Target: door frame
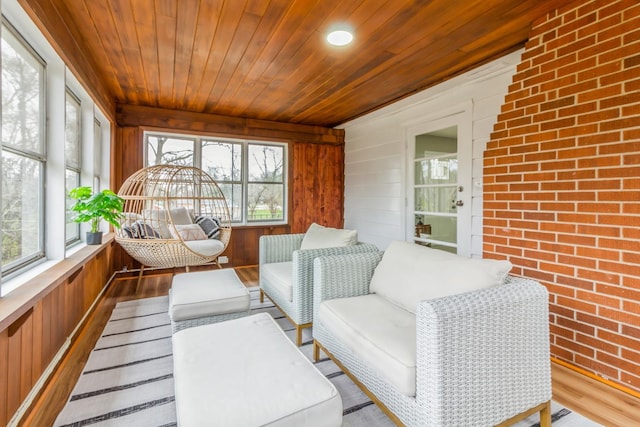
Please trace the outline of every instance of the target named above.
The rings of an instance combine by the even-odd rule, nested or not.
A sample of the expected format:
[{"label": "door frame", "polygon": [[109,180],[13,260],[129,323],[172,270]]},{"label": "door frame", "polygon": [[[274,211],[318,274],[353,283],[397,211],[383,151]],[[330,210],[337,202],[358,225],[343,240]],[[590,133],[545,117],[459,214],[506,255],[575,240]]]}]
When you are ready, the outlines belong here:
[{"label": "door frame", "polygon": [[463,192],[458,192],[458,200],[463,201],[463,206],[458,210],[457,225],[457,253],[464,256],[471,257],[472,221],[472,184],[473,178],[472,173],[473,157],[472,120],[472,103],[468,102],[430,117],[424,118],[419,122],[406,128],[405,159],[406,170],[405,183],[405,241],[413,241],[415,228],[414,207],[415,198],[414,189],[415,164],[414,160],[416,136],[454,126],[457,126],[458,185],[464,188]]}]

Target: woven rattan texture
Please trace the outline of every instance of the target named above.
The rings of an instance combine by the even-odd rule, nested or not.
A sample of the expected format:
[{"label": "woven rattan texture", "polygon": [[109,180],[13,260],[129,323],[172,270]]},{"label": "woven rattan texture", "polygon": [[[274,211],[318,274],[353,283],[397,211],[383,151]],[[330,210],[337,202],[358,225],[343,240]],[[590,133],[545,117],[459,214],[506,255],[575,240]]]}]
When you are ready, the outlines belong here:
[{"label": "woven rattan texture", "polygon": [[[171,268],[206,264],[214,261],[227,246],[231,236],[231,218],[225,197],[213,178],[199,168],[173,165],[156,165],[139,170],[128,178],[123,184],[118,194],[124,201],[125,218],[122,219],[120,228],[116,230],[116,240],[130,255],[144,266]],[[193,217],[204,216],[215,218],[220,221],[220,234],[219,239],[223,244],[221,250],[215,253],[199,253],[188,246],[177,231],[173,219],[172,209],[185,207]],[[125,232],[125,228],[134,222],[151,226],[160,235],[143,238],[133,238]]]},{"label": "woven rattan texture", "polygon": [[[417,316],[417,345],[416,396],[407,396],[399,392],[351,351],[349,344],[336,339],[319,319],[314,320],[313,337],[338,359],[365,386],[407,426],[487,426],[494,425],[549,400],[551,396],[547,291],[543,286],[531,280],[510,277],[505,285],[418,303]],[[325,299],[369,294],[368,285],[379,258],[379,254],[359,254],[317,258],[315,262],[314,305],[318,305]]]}]

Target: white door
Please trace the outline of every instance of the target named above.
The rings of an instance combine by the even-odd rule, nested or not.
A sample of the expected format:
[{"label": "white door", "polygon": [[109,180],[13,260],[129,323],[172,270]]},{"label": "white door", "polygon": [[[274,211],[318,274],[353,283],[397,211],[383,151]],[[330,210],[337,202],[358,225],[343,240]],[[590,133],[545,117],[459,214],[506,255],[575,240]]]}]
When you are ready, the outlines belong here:
[{"label": "white door", "polygon": [[471,251],[471,161],[472,151],[468,128],[464,121],[466,114],[459,113],[411,128],[408,133],[407,184],[407,240],[432,247],[468,256]]}]

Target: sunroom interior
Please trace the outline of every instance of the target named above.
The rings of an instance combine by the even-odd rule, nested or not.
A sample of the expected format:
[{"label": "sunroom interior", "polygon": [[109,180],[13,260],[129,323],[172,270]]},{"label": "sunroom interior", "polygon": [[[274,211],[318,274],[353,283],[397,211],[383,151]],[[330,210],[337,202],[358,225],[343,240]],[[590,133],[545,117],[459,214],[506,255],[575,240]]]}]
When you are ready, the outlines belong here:
[{"label": "sunroom interior", "polygon": [[[99,331],[87,332],[110,295],[132,299],[165,294],[174,270],[147,271],[147,284],[135,285],[141,265],[116,244],[112,227],[100,225],[105,234],[102,245],[85,245],[85,227],[70,220],[68,190],[80,185],[117,191],[140,168],[165,163],[195,166],[211,173],[223,190],[230,208],[233,232],[219,267],[256,272],[262,235],[303,233],[313,224],[357,230],[359,240],[385,250],[393,240],[409,241],[474,258],[507,259],[514,265],[511,274],[539,281],[548,291],[554,399],[602,425],[631,425],[640,421],[640,28],[640,4],[624,0],[494,0],[459,2],[298,1],[58,0],[2,0],[2,281],[0,287],[0,422],[9,425],[51,425],[74,386],[72,365],[83,365]],[[339,47],[328,45],[324,35],[334,28],[353,30],[353,42]],[[442,198],[435,207],[424,196],[432,190]]]}]

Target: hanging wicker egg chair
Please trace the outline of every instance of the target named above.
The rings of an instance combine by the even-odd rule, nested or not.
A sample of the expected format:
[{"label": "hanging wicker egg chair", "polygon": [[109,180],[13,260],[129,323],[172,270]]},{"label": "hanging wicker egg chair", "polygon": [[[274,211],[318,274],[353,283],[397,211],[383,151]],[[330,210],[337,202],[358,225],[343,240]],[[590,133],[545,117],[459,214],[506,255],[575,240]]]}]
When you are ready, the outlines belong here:
[{"label": "hanging wicker egg chair", "polygon": [[230,214],[224,195],[212,177],[199,168],[173,165],[156,165],[139,170],[128,178],[123,184],[118,193],[124,200],[124,217],[120,222],[121,227],[116,230],[116,240],[128,254],[141,263],[143,267],[159,267],[166,268],[196,266],[213,262],[227,247],[231,233]]}]

